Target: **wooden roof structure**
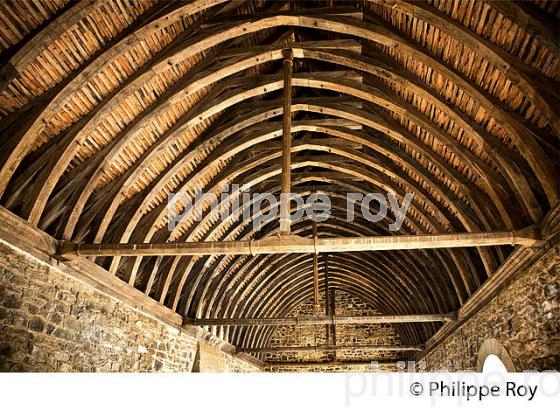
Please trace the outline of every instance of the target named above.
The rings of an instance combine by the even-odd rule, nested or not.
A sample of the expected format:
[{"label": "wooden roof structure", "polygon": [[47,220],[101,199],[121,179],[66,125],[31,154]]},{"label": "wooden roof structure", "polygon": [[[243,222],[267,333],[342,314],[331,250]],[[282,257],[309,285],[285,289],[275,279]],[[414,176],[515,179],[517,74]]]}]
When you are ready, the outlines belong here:
[{"label": "wooden roof structure", "polygon": [[[558,33],[559,1],[381,0],[332,1],[203,0],[183,1],[129,0],[22,0],[0,4],[0,204],[60,240],[98,244],[227,241],[252,241],[279,236],[278,217],[255,231],[250,221],[217,218],[206,204],[169,231],[167,201],[169,193],[221,192],[224,185],[240,184],[255,192],[281,193],[285,50],[291,50],[291,189],[305,196],[324,191],[333,200],[333,217],[318,226],[319,238],[515,231],[539,223],[558,203],[560,116],[559,108],[560,52]],[[170,255],[97,257],[96,262],[124,281],[188,318],[282,317],[314,294],[313,258],[301,253],[274,254]],[[329,253],[329,285],[365,299],[385,315],[448,314],[457,310],[494,273],[512,251],[511,245],[483,247]],[[349,222],[343,217],[345,192],[391,192],[401,200],[406,192],[415,192],[401,231],[394,233],[387,228],[394,215],[375,225],[359,217]],[[273,328],[223,326],[212,329],[227,341],[247,349],[265,348]],[[398,323],[403,342],[413,347],[426,342],[442,324],[436,322]],[[291,226],[291,234],[311,238],[313,225],[305,218]],[[318,258],[319,277],[324,280],[325,259]]]}]

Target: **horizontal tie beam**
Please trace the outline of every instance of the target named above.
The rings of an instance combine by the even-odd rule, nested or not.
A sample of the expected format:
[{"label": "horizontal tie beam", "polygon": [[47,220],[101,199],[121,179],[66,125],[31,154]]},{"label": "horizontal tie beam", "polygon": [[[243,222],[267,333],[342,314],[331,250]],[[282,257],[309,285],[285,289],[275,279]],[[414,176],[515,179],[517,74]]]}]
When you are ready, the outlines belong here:
[{"label": "horizontal tie beam", "polygon": [[237,352],[252,353],[264,353],[287,352],[323,351],[332,351],[346,349],[358,350],[361,349],[371,351],[423,351],[423,346],[409,346],[387,345],[333,345],[329,346],[325,345],[323,346],[295,346],[252,348],[237,348]]},{"label": "horizontal tie beam", "polygon": [[226,241],[204,242],[117,244],[80,244],[62,241],[59,246],[58,256],[68,259],[75,257],[108,256],[171,256],[182,255],[186,256],[209,255],[243,255],[342,252],[448,248],[479,247],[507,245],[534,246],[542,242],[535,225],[521,230],[514,231],[475,233],[456,233],[412,235],[375,236],[353,237],[321,238],[315,239],[296,236],[274,237],[251,241]]},{"label": "horizontal tie beam", "polygon": [[343,324],[348,325],[392,323],[438,322],[446,322],[456,320],[456,313],[449,313],[447,314],[430,314],[408,315],[388,315],[366,316],[316,316],[294,317],[245,318],[184,318],[183,325],[212,326],[267,326],[290,325],[325,325],[330,324],[339,325]]},{"label": "horizontal tie beam", "polygon": [[337,361],[325,362],[267,362],[267,365],[272,369],[278,370],[287,369],[313,369],[315,372],[318,369],[325,369],[325,371],[332,371],[332,367],[339,366],[342,368],[363,370],[364,367],[367,367],[368,371],[376,371],[386,369],[399,369],[399,361],[386,362],[370,361]]}]

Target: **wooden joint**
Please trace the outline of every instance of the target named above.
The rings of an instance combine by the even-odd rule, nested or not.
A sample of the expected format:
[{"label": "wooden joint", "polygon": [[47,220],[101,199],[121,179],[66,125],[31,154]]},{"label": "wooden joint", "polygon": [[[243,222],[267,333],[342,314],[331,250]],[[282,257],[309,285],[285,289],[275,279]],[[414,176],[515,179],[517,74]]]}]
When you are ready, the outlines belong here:
[{"label": "wooden joint", "polygon": [[57,246],[57,251],[56,255],[54,255],[56,259],[63,260],[70,260],[81,257],[79,250],[79,244],[77,243],[65,240],[59,240]]},{"label": "wooden joint", "polygon": [[546,241],[541,234],[540,227],[536,225],[532,225],[525,228],[512,232],[512,245],[519,245],[531,247],[540,247],[544,245]]},{"label": "wooden joint", "polygon": [[285,62],[293,63],[294,54],[292,48],[288,48],[281,51]]}]

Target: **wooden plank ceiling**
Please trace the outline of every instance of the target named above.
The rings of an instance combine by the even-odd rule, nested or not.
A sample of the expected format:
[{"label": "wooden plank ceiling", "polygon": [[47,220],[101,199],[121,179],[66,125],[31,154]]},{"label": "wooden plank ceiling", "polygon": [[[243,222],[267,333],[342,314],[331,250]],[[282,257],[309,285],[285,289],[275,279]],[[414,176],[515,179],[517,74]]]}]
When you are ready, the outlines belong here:
[{"label": "wooden plank ceiling", "polygon": [[[405,191],[415,193],[401,233],[407,235],[515,230],[539,222],[558,201],[560,59],[558,41],[559,1],[538,0],[518,2],[454,0],[402,1],[398,0],[330,1],[197,0],[189,2],[145,0],[102,1],[24,0],[0,4],[0,139],[0,204],[57,238],[91,243],[254,240],[278,235],[278,218],[255,232],[250,222],[230,218],[220,222],[203,206],[201,220],[190,217],[170,232],[167,228],[167,195],[171,192],[221,192],[222,183],[246,184],[255,192],[280,193],[282,113],[282,50],[293,49],[292,190],[308,195],[318,191],[330,194],[335,211],[345,209],[344,192],[394,192],[401,201]],[[96,261],[123,280],[187,317],[280,317],[313,295],[313,259],[304,253],[267,255],[106,257]],[[385,315],[444,314],[457,310],[508,256],[511,246],[485,248],[381,251],[329,254],[329,285],[364,299]],[[390,218],[377,224],[335,216],[318,226],[318,237],[389,235]],[[266,327],[222,329],[221,336],[240,347],[265,348],[273,330]],[[421,345],[442,325],[438,323],[405,323],[397,325],[404,344]],[[291,226],[292,233],[310,238],[313,224],[305,219]]]}]

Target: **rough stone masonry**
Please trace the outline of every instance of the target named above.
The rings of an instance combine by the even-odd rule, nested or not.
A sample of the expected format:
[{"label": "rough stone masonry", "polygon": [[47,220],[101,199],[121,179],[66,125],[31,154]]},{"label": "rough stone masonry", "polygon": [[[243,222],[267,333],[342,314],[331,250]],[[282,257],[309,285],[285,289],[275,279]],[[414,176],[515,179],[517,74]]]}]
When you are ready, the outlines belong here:
[{"label": "rough stone masonry", "polygon": [[[319,352],[287,354],[269,353],[264,358],[272,364],[267,365],[246,355],[234,353],[233,347],[208,334],[203,337],[158,317],[139,310],[119,299],[64,273],[54,264],[45,263],[12,245],[0,242],[0,371],[171,371],[175,372],[206,371],[368,371],[371,367],[362,363],[354,364],[355,352],[339,351],[337,361]],[[426,361],[428,370],[477,370],[481,347],[489,340],[498,342],[511,357],[516,370],[531,370],[560,369],[560,248],[556,244],[530,267],[518,273],[513,282],[501,290],[495,298],[425,355],[417,357]],[[392,326],[367,325],[353,329],[337,326],[337,337],[341,344],[359,343],[400,344],[398,334]],[[271,336],[271,346],[322,344],[325,340],[324,329],[281,326]],[[337,292],[335,303],[338,314],[377,314],[371,306],[343,292]],[[308,314],[313,305],[309,302],[294,308],[292,315]],[[368,360],[391,360],[394,355],[376,356],[367,356]]]},{"label": "rough stone masonry", "polygon": [[483,343],[490,340],[501,344],[513,362],[516,371],[525,371],[560,370],[560,247],[557,245],[551,249],[532,266],[519,274],[511,284],[504,289],[472,318],[457,329],[433,350],[423,357],[427,365],[426,370],[436,371],[441,370],[455,371],[468,370],[480,370],[478,357]]},{"label": "rough stone masonry", "polygon": [[24,253],[0,243],[0,371],[12,371],[71,372],[76,371],[97,372],[163,371],[182,372],[199,371],[260,371],[260,366],[229,354],[178,327],[149,316],[87,285],[67,276],[55,268],[42,265]]}]

